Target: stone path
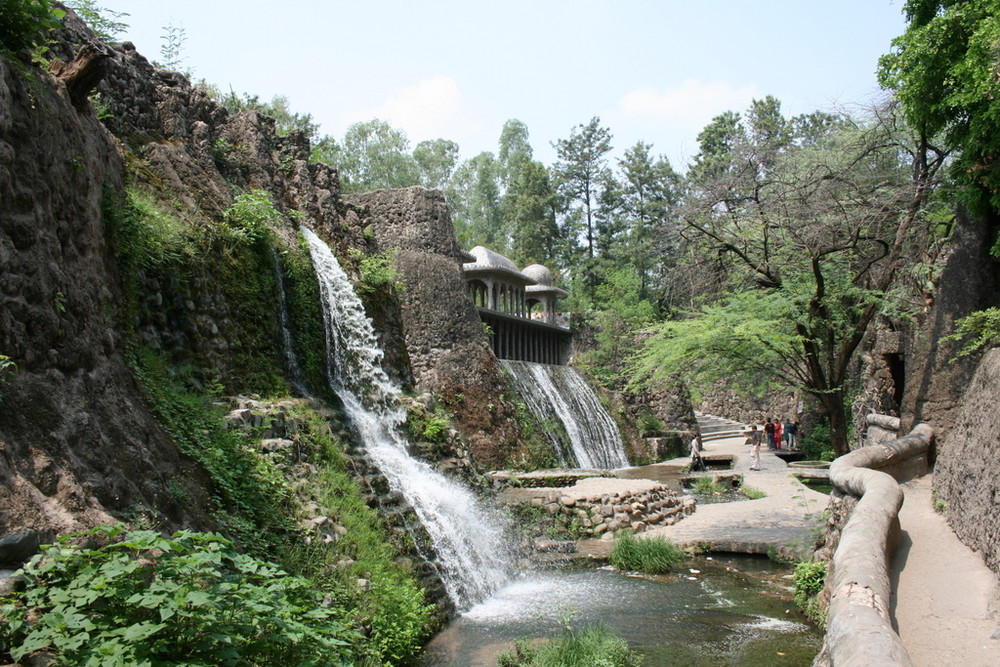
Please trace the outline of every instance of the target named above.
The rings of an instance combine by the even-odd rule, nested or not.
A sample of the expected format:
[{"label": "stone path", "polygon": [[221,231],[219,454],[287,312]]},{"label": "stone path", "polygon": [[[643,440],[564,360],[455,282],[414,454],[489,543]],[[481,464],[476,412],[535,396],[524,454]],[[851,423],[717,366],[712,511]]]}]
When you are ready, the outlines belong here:
[{"label": "stone path", "polygon": [[978,555],[958,540],[943,516],[934,511],[931,493],[932,475],[903,484],[904,502],[899,515],[903,538],[893,557],[893,613],[897,629],[915,667],[947,665],[961,665],[965,667],[1000,666],[1000,618],[997,613],[997,579]]},{"label": "stone path", "polygon": [[[750,449],[742,435],[723,435],[718,439],[706,441],[703,452],[710,456],[733,456],[733,471],[744,474],[744,487],[752,487],[768,494],[764,498],[737,502],[713,504],[698,504],[696,512],[674,525],[652,528],[642,535],[665,537],[683,547],[709,546],[712,550],[762,554],[775,553],[782,557],[798,561],[811,552],[818,531],[823,524],[823,510],[827,507],[828,496],[807,487],[790,475],[786,462],[767,450],[766,443],[761,450],[761,471],[750,471]],[[689,463],[688,458],[681,458],[656,465],[683,467]]]}]

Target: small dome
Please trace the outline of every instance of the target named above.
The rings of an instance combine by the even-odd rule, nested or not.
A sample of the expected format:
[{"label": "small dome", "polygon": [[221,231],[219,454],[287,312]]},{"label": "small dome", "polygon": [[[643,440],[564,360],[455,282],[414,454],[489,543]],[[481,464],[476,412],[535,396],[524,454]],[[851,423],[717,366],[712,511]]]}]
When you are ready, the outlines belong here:
[{"label": "small dome", "polygon": [[544,286],[551,286],[553,282],[552,274],[549,269],[539,264],[532,264],[524,269],[522,273],[529,278],[533,280],[536,284]]},{"label": "small dome", "polygon": [[485,269],[498,269],[518,273],[520,272],[516,265],[509,259],[501,255],[482,246],[476,246],[468,252],[475,258],[474,267],[468,268]]}]

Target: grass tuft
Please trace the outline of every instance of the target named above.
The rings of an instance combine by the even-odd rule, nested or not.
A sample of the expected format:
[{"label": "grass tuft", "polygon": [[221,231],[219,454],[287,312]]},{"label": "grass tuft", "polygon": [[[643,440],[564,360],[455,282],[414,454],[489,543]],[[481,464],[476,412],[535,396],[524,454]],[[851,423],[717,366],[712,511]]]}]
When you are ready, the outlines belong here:
[{"label": "grass tuft", "polygon": [[637,571],[649,574],[660,574],[668,572],[679,562],[686,557],[685,552],[672,542],[664,538],[639,538],[630,533],[624,533],[615,540],[608,560],[619,570]]}]

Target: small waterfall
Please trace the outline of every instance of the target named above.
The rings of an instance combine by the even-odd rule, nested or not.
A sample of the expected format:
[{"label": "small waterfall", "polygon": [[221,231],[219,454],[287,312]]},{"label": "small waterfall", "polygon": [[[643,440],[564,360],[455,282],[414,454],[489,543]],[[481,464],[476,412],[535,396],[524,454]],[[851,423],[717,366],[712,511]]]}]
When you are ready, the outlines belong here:
[{"label": "small waterfall", "polygon": [[[510,374],[532,413],[542,421],[558,421],[563,425],[569,440],[569,452],[574,460],[564,462],[582,468],[620,468],[628,466],[620,431],[594,391],[573,368],[528,362],[504,360],[503,364]],[[566,452],[567,448],[560,441],[559,435],[547,428],[546,433],[558,451]]]},{"label": "small waterfall", "polygon": [[288,309],[287,288],[285,274],[279,257],[276,251],[272,248],[272,255],[274,262],[275,278],[279,294],[279,320],[282,332],[283,350],[285,357],[289,379],[293,387],[302,396],[308,397],[310,394],[307,388],[304,373],[294,348],[294,340],[292,334]]},{"label": "small waterfall", "polygon": [[432,539],[437,554],[434,562],[452,600],[460,611],[485,598],[509,579],[510,573],[507,537],[500,521],[485,509],[470,490],[409,455],[406,441],[399,428],[406,418],[398,403],[399,391],[380,366],[383,354],[360,300],[329,247],[308,229],[303,228],[320,284],[327,334],[327,369],[332,388],[341,399],[370,459],[376,464],[393,489],[401,493],[411,505]]}]

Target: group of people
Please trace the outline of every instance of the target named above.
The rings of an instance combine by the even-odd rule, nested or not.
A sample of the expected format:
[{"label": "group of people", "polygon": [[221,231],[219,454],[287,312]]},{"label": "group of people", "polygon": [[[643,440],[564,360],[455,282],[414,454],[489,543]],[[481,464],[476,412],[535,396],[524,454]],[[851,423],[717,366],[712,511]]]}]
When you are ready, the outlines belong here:
[{"label": "group of people", "polygon": [[767,437],[768,447],[771,450],[781,450],[783,442],[786,449],[795,449],[797,446],[798,422],[788,422],[782,423],[779,417],[774,420],[767,419],[764,428],[764,433]]},{"label": "group of people", "polygon": [[[780,417],[774,420],[767,419],[762,431],[759,431],[757,425],[752,425],[750,430],[747,434],[746,444],[751,445],[751,461],[750,470],[760,470],[760,451],[763,441],[763,436],[766,436],[769,450],[781,450],[783,442],[785,449],[796,449],[799,426],[798,422],[781,422]],[[702,446],[701,435],[697,435],[690,441],[689,450],[691,459],[690,470],[706,470],[703,457],[701,456]]]},{"label": "group of people", "polygon": [[764,436],[766,436],[769,450],[780,450],[783,441],[786,449],[793,449],[797,448],[798,422],[785,422],[783,425],[780,419],[767,419],[762,432],[758,430],[756,425],[752,425],[750,430],[747,434],[746,444],[751,445],[751,458],[749,471],[761,470],[760,463],[760,450]]}]

